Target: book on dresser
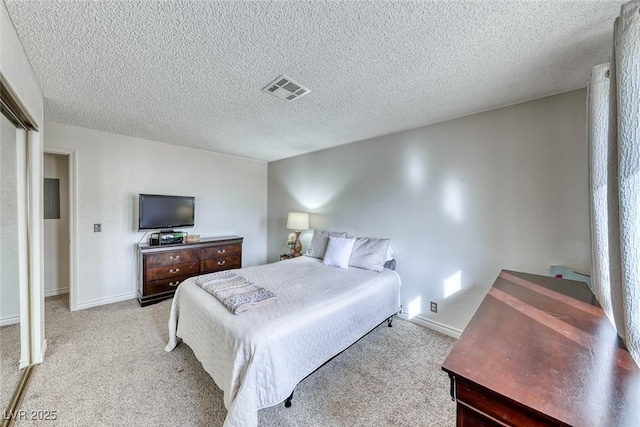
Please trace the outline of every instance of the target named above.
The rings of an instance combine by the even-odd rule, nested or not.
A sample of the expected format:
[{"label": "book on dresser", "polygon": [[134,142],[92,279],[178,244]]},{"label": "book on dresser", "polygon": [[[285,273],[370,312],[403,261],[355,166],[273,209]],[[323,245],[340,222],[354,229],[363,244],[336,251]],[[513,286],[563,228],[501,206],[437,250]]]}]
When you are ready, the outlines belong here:
[{"label": "book on dresser", "polygon": [[138,299],[141,306],[146,306],[173,297],[175,290],[180,283],[190,277],[213,272],[237,268],[242,268],[242,247],[243,237],[235,236],[220,236],[218,237],[202,238],[198,242],[167,245],[160,245],[138,244],[137,249],[139,269],[138,276]]}]

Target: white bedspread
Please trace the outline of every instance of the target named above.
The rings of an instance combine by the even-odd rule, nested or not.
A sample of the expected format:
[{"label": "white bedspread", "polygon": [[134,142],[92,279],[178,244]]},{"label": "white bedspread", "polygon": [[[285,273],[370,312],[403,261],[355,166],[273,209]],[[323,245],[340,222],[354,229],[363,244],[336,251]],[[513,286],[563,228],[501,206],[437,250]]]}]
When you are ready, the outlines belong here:
[{"label": "white bedspread", "polygon": [[196,285],[194,277],[186,280],[178,287],[172,304],[169,325],[169,342],[165,350],[170,351],[178,344],[178,337],[188,344],[205,369],[224,393],[224,402],[228,412],[224,427],[245,427],[258,426],[258,410],[280,403],[290,395],[298,383],[329,359],[345,349],[387,318],[398,311],[400,278],[395,272],[387,269],[380,273],[356,268],[342,269],[323,265],[320,260],[307,256],[266,265],[241,269],[243,276],[279,296],[278,302],[237,315],[232,314],[219,301]]}]

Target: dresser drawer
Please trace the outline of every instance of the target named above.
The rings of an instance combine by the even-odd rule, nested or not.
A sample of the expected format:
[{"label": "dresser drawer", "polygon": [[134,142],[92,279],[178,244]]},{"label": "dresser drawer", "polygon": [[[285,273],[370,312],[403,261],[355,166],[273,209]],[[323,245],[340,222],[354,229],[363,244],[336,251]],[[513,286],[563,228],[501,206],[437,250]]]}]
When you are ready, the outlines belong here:
[{"label": "dresser drawer", "polygon": [[202,274],[221,271],[229,269],[240,268],[242,263],[242,244],[243,238],[238,236],[221,236],[214,238],[207,238],[195,243],[187,243],[165,246],[138,245],[138,284],[137,288],[138,300],[141,306],[153,304],[172,297],[178,285],[188,278]]},{"label": "dresser drawer", "polygon": [[147,268],[145,272],[145,277],[146,281],[150,281],[168,278],[172,278],[184,275],[195,275],[199,273],[199,264],[196,260],[196,262],[187,263],[170,266],[164,266]]},{"label": "dresser drawer", "polygon": [[241,252],[241,246],[236,244],[231,245],[227,245],[208,248],[202,249],[200,256],[201,260],[210,259],[216,259],[222,257],[229,257],[233,255],[239,255]]},{"label": "dresser drawer", "polygon": [[201,261],[200,266],[201,275],[202,274],[209,272],[217,271],[241,267],[241,259],[240,255],[233,255],[235,256],[222,257],[215,259],[205,259]]},{"label": "dresser drawer", "polygon": [[186,275],[172,278],[157,280],[150,281],[144,284],[143,291],[144,296],[152,295],[171,291],[175,291],[178,285],[191,276]]},{"label": "dresser drawer", "polygon": [[199,254],[197,249],[192,250],[172,251],[149,255],[145,255],[146,266],[148,267],[172,265],[187,263],[197,261],[199,260]]}]

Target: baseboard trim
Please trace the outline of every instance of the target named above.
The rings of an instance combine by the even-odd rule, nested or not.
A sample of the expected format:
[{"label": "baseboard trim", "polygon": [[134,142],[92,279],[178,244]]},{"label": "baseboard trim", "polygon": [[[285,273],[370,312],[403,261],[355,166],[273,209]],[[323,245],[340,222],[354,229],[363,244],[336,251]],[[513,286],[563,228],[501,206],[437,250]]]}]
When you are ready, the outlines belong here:
[{"label": "baseboard trim", "polygon": [[20,316],[18,315],[19,316],[14,316],[10,317],[0,318],[0,326],[6,326],[14,324],[20,323]]},{"label": "baseboard trim", "polygon": [[105,298],[102,298],[86,302],[82,302],[77,305],[77,310],[82,310],[103,305],[119,302],[136,298],[137,296],[136,291],[131,293],[127,293]]},{"label": "baseboard trim", "polygon": [[418,316],[409,317],[406,313],[402,312],[397,316],[403,319],[427,328],[432,329],[436,331],[452,337],[458,339],[462,333],[462,330],[458,329],[424,317],[418,315]]},{"label": "baseboard trim", "polygon": [[45,290],[44,294],[45,298],[69,293],[69,287],[65,287],[67,288],[62,288],[50,290]]}]

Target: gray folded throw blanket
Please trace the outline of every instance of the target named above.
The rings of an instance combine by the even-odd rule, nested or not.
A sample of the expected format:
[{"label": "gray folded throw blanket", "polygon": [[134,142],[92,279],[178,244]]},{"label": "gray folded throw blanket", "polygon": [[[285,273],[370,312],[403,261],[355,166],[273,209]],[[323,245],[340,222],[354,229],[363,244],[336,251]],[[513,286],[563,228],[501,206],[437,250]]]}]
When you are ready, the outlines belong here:
[{"label": "gray folded throw blanket", "polygon": [[230,270],[203,275],[196,278],[196,284],[219,300],[222,304],[235,314],[240,314],[250,309],[278,301],[278,297],[271,292],[261,287],[256,285],[243,277]]}]

